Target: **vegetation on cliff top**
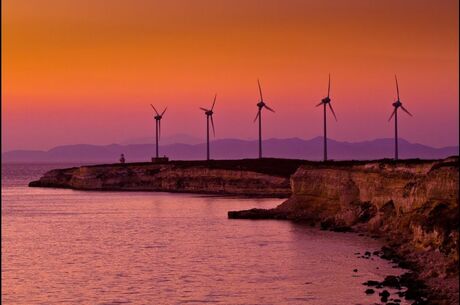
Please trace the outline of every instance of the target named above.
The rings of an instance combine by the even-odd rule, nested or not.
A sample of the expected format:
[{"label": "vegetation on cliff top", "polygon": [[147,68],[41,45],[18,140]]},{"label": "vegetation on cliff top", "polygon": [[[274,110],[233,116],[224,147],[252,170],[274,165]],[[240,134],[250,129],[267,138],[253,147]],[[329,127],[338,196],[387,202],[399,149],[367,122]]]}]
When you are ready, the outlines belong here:
[{"label": "vegetation on cliff top", "polygon": [[251,171],[275,176],[286,177],[290,177],[302,165],[309,165],[317,168],[324,167],[346,167],[365,164],[371,162],[377,162],[383,164],[408,165],[413,165],[425,163],[431,163],[436,160],[408,159],[395,161],[391,159],[386,159],[366,161],[348,160],[350,161],[329,161],[325,162],[319,161],[312,161],[297,159],[264,158],[260,159],[249,159],[227,160],[213,160],[207,161],[203,160],[183,161],[176,160],[163,163],[144,162],[119,164],[118,163],[110,164],[91,165],[87,167],[130,167],[164,165],[174,166],[176,168],[184,168],[199,167],[213,169]]}]

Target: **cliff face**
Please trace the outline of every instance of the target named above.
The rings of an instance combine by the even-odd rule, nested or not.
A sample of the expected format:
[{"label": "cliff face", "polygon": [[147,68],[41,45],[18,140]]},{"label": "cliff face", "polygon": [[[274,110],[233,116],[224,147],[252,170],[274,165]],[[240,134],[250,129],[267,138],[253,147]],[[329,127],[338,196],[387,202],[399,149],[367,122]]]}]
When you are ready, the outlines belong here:
[{"label": "cliff face", "polygon": [[109,166],[85,166],[74,168],[53,170],[47,173],[37,181],[31,182],[29,186],[69,188],[83,190],[111,190],[146,191],[186,192],[231,195],[275,197],[287,197],[291,194],[289,177],[256,172],[248,170],[221,168],[210,168],[203,166],[197,166],[179,167],[174,164],[166,163],[164,164],[148,164],[138,165],[132,164],[124,166],[119,165]]},{"label": "cliff face", "polygon": [[382,236],[397,250],[399,254],[419,268],[421,278],[429,282],[454,277],[451,284],[457,287],[450,290],[451,298],[458,301],[458,285],[452,283],[458,281],[459,196],[459,177],[458,158],[449,158],[444,160],[428,162],[424,161],[408,163],[403,161],[394,163],[388,162],[372,162],[347,166],[327,165],[319,166],[303,165],[291,177],[292,196],[275,209],[267,210],[256,209],[229,213],[229,218],[268,218],[297,220],[319,225],[327,229],[364,231]]}]

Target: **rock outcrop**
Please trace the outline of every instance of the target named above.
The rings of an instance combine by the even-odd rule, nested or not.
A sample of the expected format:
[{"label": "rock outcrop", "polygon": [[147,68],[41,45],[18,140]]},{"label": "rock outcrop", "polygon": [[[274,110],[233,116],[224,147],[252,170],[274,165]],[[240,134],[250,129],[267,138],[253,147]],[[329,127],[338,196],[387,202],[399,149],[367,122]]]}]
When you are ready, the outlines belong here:
[{"label": "rock outcrop", "polygon": [[[351,164],[341,163],[317,166],[303,165],[291,177],[292,196],[278,207],[268,210],[255,209],[229,212],[229,218],[242,218],[259,219],[264,218],[297,220],[320,226],[325,229],[343,231],[354,230],[384,236],[394,249],[406,260],[419,270],[419,276],[445,296],[448,305],[453,300],[458,302],[459,210],[459,178],[458,157],[453,157],[438,161],[428,161],[374,162]],[[449,283],[450,287],[445,292],[443,286],[434,284],[441,278],[444,284]]]},{"label": "rock outcrop", "polygon": [[201,161],[177,161],[162,163],[139,163],[85,166],[63,169],[51,170],[38,180],[30,183],[30,187],[47,187],[68,188],[82,190],[109,190],[182,192],[226,195],[272,197],[285,198],[290,196],[291,192],[289,177],[305,161],[297,160],[264,159],[262,160],[243,160]]}]

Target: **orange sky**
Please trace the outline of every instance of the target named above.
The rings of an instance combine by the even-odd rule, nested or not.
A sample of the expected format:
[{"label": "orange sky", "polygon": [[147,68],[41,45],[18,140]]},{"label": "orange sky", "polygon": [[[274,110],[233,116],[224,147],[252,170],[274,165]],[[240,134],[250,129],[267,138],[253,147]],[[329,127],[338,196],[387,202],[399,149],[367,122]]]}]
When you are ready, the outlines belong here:
[{"label": "orange sky", "polygon": [[265,115],[264,137],[293,137],[310,138],[321,134],[321,110],[314,107],[327,92],[327,73],[332,73],[332,99],[339,121],[329,123],[329,137],[339,140],[358,141],[393,135],[393,125],[387,122],[395,95],[394,73],[398,73],[402,102],[414,114],[413,118],[401,115],[401,136],[411,141],[435,146],[458,145],[459,103],[458,0],[410,0],[372,1],[368,0],[290,1],[216,1],[78,0],[2,0],[2,137],[2,150],[21,149],[47,149],[57,145],[81,143],[100,144],[116,143],[127,139],[153,135],[154,124],[149,103],[162,107],[170,106],[162,125],[165,136],[183,132],[198,137],[205,137],[205,117],[197,108],[211,104],[214,93],[218,94],[215,117],[217,138],[257,138],[257,126],[252,123],[258,102],[257,77],[261,80],[267,102],[278,113]]}]

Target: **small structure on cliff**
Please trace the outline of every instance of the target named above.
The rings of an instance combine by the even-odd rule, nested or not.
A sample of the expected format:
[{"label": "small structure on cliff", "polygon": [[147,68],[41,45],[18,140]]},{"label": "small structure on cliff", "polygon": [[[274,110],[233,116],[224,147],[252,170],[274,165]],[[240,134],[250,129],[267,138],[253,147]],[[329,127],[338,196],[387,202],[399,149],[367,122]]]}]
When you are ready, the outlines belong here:
[{"label": "small structure on cliff", "polygon": [[161,157],[155,157],[151,159],[153,163],[165,163],[169,161],[169,158],[165,156]]}]

